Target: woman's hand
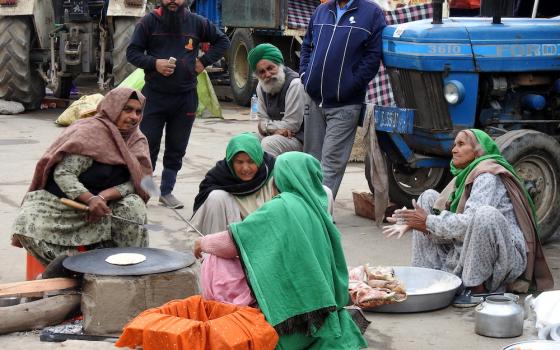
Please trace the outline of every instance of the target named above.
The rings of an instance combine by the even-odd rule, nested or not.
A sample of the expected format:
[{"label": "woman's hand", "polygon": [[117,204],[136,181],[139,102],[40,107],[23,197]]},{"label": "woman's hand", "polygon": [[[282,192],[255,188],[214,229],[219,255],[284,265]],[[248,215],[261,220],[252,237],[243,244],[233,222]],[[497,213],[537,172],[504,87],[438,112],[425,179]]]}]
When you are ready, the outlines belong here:
[{"label": "woman's hand", "polygon": [[388,225],[383,227],[382,232],[387,238],[389,238],[395,235],[397,239],[399,239],[407,232],[411,230],[410,226],[404,225],[395,224],[391,225]]},{"label": "woman's hand", "polygon": [[393,216],[397,219],[402,219],[403,224],[410,227],[411,229],[415,229],[427,233],[426,221],[428,215],[426,211],[417,204],[414,199],[412,202],[414,209],[402,209],[396,210]]},{"label": "woman's hand", "polygon": [[201,239],[199,238],[195,240],[193,251],[194,256],[198,259],[202,259]]},{"label": "woman's hand", "polygon": [[87,222],[97,222],[103,217],[111,214],[111,209],[107,206],[106,202],[102,198],[98,196],[93,196],[88,202],[89,211],[87,217]]}]

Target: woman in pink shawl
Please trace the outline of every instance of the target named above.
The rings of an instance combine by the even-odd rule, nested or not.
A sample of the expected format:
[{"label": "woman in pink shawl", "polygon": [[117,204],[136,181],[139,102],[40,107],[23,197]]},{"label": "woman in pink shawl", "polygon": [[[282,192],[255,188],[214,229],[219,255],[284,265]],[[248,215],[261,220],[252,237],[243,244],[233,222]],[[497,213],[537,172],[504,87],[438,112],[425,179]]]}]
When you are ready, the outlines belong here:
[{"label": "woman in pink shawl", "polygon": [[[58,137],[38,161],[32,181],[13,226],[12,245],[24,248],[45,266],[58,257],[60,262],[66,255],[73,255],[80,251],[108,247],[142,247],[148,245],[147,230],[141,226],[110,217],[110,213],[141,223],[145,222],[147,194],[139,187],[142,176],[151,175],[152,170],[146,138],[139,130],[145,99],[141,92],[128,88],[116,88],[108,93],[99,105],[95,116],[75,122]],[[63,205],[60,198],[66,198],[88,205],[89,211],[82,211]]]}]

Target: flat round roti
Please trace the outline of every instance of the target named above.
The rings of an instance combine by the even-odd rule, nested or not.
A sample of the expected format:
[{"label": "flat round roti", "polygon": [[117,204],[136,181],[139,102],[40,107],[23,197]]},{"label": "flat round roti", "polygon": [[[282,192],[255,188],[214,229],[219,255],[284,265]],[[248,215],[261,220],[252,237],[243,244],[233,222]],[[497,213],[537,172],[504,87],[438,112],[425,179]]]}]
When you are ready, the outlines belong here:
[{"label": "flat round roti", "polygon": [[146,256],[142,254],[136,253],[119,253],[108,256],[105,260],[106,262],[115,265],[132,265],[140,263],[146,260]]}]

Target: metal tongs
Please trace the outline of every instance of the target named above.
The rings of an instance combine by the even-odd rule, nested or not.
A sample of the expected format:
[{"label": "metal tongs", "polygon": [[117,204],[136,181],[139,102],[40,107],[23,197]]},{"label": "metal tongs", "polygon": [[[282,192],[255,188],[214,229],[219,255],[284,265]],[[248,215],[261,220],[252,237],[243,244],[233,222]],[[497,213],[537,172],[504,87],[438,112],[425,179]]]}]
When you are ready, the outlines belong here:
[{"label": "metal tongs", "polygon": [[[142,189],[152,197],[159,197],[161,194],[159,187],[156,184],[151,176],[144,176],[141,181],[140,185]],[[169,208],[172,209],[177,216],[183,221],[187,224],[201,236],[204,237],[204,234],[199,231],[190,221],[185,218],[174,208]]]},{"label": "metal tongs", "polygon": [[[149,230],[156,231],[160,231],[164,228],[160,225],[156,224],[146,224],[142,223],[129,219],[119,216],[112,214],[108,214],[113,218],[141,226]],[[82,203],[66,198],[60,198],[60,201],[64,204],[75,209],[85,211],[89,211],[89,207]]]}]

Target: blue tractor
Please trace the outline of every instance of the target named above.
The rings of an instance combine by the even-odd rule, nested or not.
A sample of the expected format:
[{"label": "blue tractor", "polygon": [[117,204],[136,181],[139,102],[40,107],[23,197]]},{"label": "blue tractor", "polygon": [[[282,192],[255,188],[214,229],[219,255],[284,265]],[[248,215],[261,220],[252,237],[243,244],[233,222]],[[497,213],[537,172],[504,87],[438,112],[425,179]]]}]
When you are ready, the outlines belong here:
[{"label": "blue tractor", "polygon": [[458,131],[467,128],[480,128],[494,136],[504,155],[525,181],[525,185],[535,202],[543,241],[552,236],[560,225],[560,61],[560,17],[549,19],[503,18],[497,13],[491,18],[441,18],[441,4],[434,3],[434,18],[387,27],[383,33],[383,61],[388,71],[397,106],[375,106],[375,124],[380,145],[386,155],[389,177],[390,199],[398,205],[410,205],[410,201],[429,188],[441,189],[450,179],[448,168],[454,138]]}]

